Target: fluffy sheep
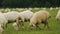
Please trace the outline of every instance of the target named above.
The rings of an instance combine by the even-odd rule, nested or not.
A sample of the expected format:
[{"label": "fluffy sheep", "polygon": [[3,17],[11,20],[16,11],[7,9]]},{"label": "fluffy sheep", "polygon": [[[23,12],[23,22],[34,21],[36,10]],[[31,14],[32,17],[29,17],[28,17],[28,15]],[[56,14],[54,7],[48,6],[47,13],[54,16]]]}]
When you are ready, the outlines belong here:
[{"label": "fluffy sheep", "polygon": [[56,20],[60,20],[60,10],[58,10],[58,12],[56,16]]},{"label": "fluffy sheep", "polygon": [[[26,21],[24,20],[29,21],[33,15],[33,12],[29,10],[25,10],[27,11],[20,12],[19,14],[21,18],[22,22],[23,23],[25,22]],[[23,24],[21,24],[23,25],[25,24]]]},{"label": "fluffy sheep", "polygon": [[15,21],[19,16],[18,12],[13,11],[11,12],[4,13],[4,14],[7,19],[7,20],[11,21]]},{"label": "fluffy sheep", "polygon": [[11,12],[3,13],[6,18],[8,20],[8,24],[10,22],[16,22],[18,24],[19,17],[19,13],[15,11],[13,11]]},{"label": "fluffy sheep", "polygon": [[3,13],[0,12],[0,24],[4,29],[5,27],[8,22],[6,18]]},{"label": "fluffy sheep", "polygon": [[20,17],[22,17],[22,21],[24,22],[26,20],[31,20],[29,19],[33,16],[33,12],[29,10],[24,11],[19,13]]},{"label": "fluffy sheep", "polygon": [[49,12],[48,12],[44,10],[40,10],[39,12],[36,12],[30,20],[29,26],[30,28],[35,27],[41,29],[38,25],[38,24],[43,23],[45,28],[47,26],[49,29],[48,23],[48,19],[52,16],[50,16]]}]

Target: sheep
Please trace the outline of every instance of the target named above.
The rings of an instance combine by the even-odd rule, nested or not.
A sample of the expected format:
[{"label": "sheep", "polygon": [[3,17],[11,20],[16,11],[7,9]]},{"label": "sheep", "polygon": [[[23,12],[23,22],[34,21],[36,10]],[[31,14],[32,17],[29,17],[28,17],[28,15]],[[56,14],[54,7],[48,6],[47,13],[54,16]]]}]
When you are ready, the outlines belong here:
[{"label": "sheep", "polygon": [[4,30],[0,24],[0,34],[2,34]]},{"label": "sheep", "polygon": [[4,11],[4,13],[9,12],[12,10],[8,8],[7,7]]},{"label": "sheep", "polygon": [[33,8],[35,10],[39,10],[41,8],[35,8],[37,7]]},{"label": "sheep", "polygon": [[56,20],[60,20],[60,10],[58,10],[58,12],[56,16]]},{"label": "sheep", "polygon": [[23,23],[25,20],[29,20],[33,15],[33,12],[29,11],[31,10],[27,10],[25,11],[19,13],[19,14],[22,19]]},{"label": "sheep", "polygon": [[1,12],[3,13],[4,12],[4,8],[1,8],[0,11]]},{"label": "sheep", "polygon": [[59,9],[57,6],[56,9]]},{"label": "sheep", "polygon": [[19,13],[15,11],[10,12],[4,13],[3,13],[6,18],[8,21],[7,25],[9,22],[16,22],[18,24],[19,17]]},{"label": "sheep", "polygon": [[23,8],[16,8],[17,11],[22,11],[26,9]]},{"label": "sheep", "polygon": [[37,28],[41,29],[38,25],[38,24],[43,23],[45,28],[47,26],[49,29],[48,20],[51,16],[52,15],[48,14],[50,13],[44,10],[39,10],[41,11],[36,12],[30,20],[29,27],[30,28],[36,27]]},{"label": "sheep", "polygon": [[46,8],[41,8],[42,10],[46,10]]},{"label": "sheep", "polygon": [[15,21],[17,17],[18,19],[19,15],[18,12],[13,11],[11,12],[3,13],[7,19],[7,20],[11,21]]},{"label": "sheep", "polygon": [[[21,26],[25,25],[23,23],[26,21],[30,21],[30,20],[34,13],[29,10],[27,10],[19,13],[22,23],[21,22],[22,25]],[[23,28],[24,28],[24,27],[23,26]]]},{"label": "sheep", "polygon": [[50,6],[50,10],[53,10],[52,6],[51,8]]},{"label": "sheep", "polygon": [[8,22],[6,18],[3,13],[0,12],[0,24],[4,29],[6,26],[6,25]]},{"label": "sheep", "polygon": [[32,8],[29,8],[29,10],[32,10]]}]

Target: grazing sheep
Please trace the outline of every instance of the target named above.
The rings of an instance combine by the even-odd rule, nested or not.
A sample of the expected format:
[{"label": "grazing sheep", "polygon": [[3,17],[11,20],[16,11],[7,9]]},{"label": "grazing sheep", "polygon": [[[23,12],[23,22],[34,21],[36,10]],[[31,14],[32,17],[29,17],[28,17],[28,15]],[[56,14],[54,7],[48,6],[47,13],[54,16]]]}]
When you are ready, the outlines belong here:
[{"label": "grazing sheep", "polygon": [[33,12],[29,10],[27,10],[19,13],[20,17],[22,17],[22,21],[24,22],[25,20],[29,21],[27,20],[31,20],[29,19],[33,16]]},{"label": "grazing sheep", "polygon": [[3,13],[0,12],[0,24],[4,29],[6,26],[6,25],[8,22],[6,18]]},{"label": "grazing sheep", "polygon": [[8,21],[15,21],[19,16],[18,12],[13,11],[11,12],[4,13],[4,14]]},{"label": "grazing sheep", "polygon": [[60,20],[60,10],[58,10],[58,12],[56,16],[56,19],[59,20]]},{"label": "grazing sheep", "polygon": [[19,13],[15,11],[13,11],[11,12],[3,13],[6,18],[8,20],[8,24],[10,22],[16,22],[18,24],[19,17]]},{"label": "grazing sheep", "polygon": [[31,19],[30,20],[29,26],[30,28],[35,27],[40,28],[38,29],[42,29],[38,26],[38,24],[43,23],[45,28],[47,26],[49,28],[48,24],[48,20],[51,16],[50,15],[47,11],[43,10],[40,11],[35,13]]},{"label": "grazing sheep", "polygon": [[[22,24],[21,26],[25,25],[23,23],[26,21],[30,21],[31,17],[33,16],[33,12],[29,10],[25,10],[27,11],[20,12],[19,14],[22,21],[21,25]],[[24,27],[23,26],[23,28],[24,28]]]}]

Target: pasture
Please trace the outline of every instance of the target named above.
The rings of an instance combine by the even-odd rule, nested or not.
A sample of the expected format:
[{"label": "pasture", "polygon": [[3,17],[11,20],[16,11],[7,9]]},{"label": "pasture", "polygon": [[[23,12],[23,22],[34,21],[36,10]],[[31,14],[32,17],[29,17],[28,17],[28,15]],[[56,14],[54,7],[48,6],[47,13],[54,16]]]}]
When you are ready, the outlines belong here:
[{"label": "pasture", "polygon": [[[49,23],[50,28],[46,28],[48,27],[44,28],[43,25],[43,24],[38,25],[42,28],[42,30],[36,29],[31,30],[28,28],[29,22],[24,22],[24,26],[25,28],[24,29],[20,28],[19,29],[17,32],[14,28],[13,29],[12,23],[8,24],[8,25],[4,32],[2,33],[5,34],[60,34],[60,21],[57,21],[55,18],[58,11],[58,9],[56,9],[50,10],[49,8],[45,9],[51,14],[51,17],[48,21],[48,25]],[[36,12],[41,9],[34,9],[31,11]]]}]

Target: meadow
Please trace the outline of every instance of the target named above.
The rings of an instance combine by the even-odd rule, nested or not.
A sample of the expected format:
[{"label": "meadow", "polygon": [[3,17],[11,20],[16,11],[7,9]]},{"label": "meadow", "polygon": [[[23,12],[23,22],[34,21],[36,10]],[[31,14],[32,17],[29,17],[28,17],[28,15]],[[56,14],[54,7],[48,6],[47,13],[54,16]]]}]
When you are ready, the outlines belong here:
[{"label": "meadow", "polygon": [[[45,9],[51,14],[51,17],[48,21],[48,25],[49,23],[50,28],[46,28],[48,27],[44,28],[43,25],[43,24],[38,25],[42,28],[42,30],[36,29],[31,30],[28,28],[29,22],[24,22],[24,26],[25,28],[24,29],[20,28],[19,29],[17,32],[14,28],[13,29],[12,23],[8,24],[8,25],[4,32],[2,33],[5,34],[60,34],[60,21],[57,21],[55,18],[58,11],[58,9],[56,9],[50,10],[49,8]],[[37,9],[35,9],[31,10],[35,13],[36,12],[39,10],[41,9],[39,9],[35,10]]]}]

